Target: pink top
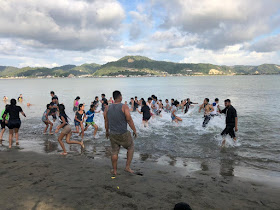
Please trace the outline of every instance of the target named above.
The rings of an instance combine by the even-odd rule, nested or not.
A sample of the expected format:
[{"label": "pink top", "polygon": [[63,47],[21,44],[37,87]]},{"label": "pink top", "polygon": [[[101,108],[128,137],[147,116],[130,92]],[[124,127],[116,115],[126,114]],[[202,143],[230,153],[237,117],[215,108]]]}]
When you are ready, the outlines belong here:
[{"label": "pink top", "polygon": [[76,106],[80,105],[79,104],[79,101],[76,100],[75,105]]}]

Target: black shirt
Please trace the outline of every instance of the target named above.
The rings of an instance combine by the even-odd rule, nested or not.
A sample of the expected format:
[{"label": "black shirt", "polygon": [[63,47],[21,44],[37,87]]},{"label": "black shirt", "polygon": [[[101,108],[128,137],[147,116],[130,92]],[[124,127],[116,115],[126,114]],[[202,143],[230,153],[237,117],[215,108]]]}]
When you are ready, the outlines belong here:
[{"label": "black shirt", "polygon": [[51,101],[50,106],[54,107],[50,109],[50,114],[52,114],[56,112],[57,110],[58,105],[56,103],[52,102]]},{"label": "black shirt", "polygon": [[134,101],[134,108],[137,109],[139,105],[138,102],[139,101]]},{"label": "black shirt", "polygon": [[102,104],[102,111],[106,110],[105,109],[104,103],[108,102],[107,101],[107,99],[106,98],[102,98],[103,103]]},{"label": "black shirt", "polygon": [[227,107],[220,112],[226,114],[226,124],[229,125],[235,125],[235,118],[237,117],[237,113],[235,108],[232,106],[228,106],[230,107]]},{"label": "black shirt", "polygon": [[85,113],[85,111],[83,111],[83,114],[80,114],[77,110],[76,115],[77,119],[81,121],[82,121],[83,116]]},{"label": "black shirt", "polygon": [[149,119],[151,116],[150,112],[150,108],[146,105],[145,105],[141,108],[141,112],[143,113],[143,119]]},{"label": "black shirt", "polygon": [[14,105],[11,105],[7,106],[7,107],[5,111],[5,114],[9,114],[9,120],[16,120],[20,119],[19,114],[21,112],[23,112],[22,108],[19,106]]}]

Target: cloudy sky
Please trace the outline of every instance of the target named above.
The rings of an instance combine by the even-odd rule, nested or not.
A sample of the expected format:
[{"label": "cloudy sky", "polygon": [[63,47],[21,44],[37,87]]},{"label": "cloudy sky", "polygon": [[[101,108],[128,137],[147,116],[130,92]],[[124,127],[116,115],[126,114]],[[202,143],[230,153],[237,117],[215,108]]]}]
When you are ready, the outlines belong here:
[{"label": "cloudy sky", "polygon": [[143,55],[153,59],[177,62],[206,63],[233,65],[239,64],[254,65],[265,63],[273,63],[280,64],[280,0],[156,0],[23,0],[0,0],[0,65],[10,65],[19,67],[28,66],[43,66],[52,67],[67,64],[97,63],[101,64],[118,59],[126,55]]}]

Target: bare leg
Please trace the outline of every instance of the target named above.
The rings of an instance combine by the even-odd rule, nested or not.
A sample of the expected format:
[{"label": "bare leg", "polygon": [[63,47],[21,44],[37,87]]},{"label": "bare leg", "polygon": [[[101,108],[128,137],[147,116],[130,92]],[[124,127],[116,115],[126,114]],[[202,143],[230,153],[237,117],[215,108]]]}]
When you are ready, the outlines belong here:
[{"label": "bare leg", "polygon": [[81,134],[82,140],[83,142],[84,134],[84,127],[82,123],[81,128]]},{"label": "bare leg", "polygon": [[75,126],[76,130],[77,131],[72,131],[72,133],[79,133],[79,126]]},{"label": "bare leg", "polygon": [[84,130],[84,131],[88,131],[87,130],[89,126],[87,123],[86,126]]},{"label": "bare leg", "polygon": [[19,137],[19,132],[18,134],[19,129],[17,128],[15,128],[14,131],[15,131],[16,145],[19,145],[18,139]]},{"label": "bare leg", "polygon": [[113,170],[112,173],[113,175],[117,175],[117,167],[118,155],[112,155],[111,158]]},{"label": "bare leg", "polygon": [[9,148],[13,147],[12,146],[13,136],[13,129],[9,129]]},{"label": "bare leg", "polygon": [[95,124],[93,125],[95,130],[94,131],[94,138],[95,138],[98,130],[98,126]]},{"label": "bare leg", "polygon": [[49,126],[47,122],[46,124],[45,122],[46,126],[44,130],[44,134],[46,134],[46,132]]},{"label": "bare leg", "polygon": [[83,142],[75,141],[70,141],[70,140],[72,133],[68,133],[70,134],[67,134],[66,139],[66,143],[69,144],[77,144],[82,145],[80,146],[84,148],[84,146]]},{"label": "bare leg", "polygon": [[3,137],[4,131],[5,133],[5,129],[4,127],[1,131],[0,136],[0,143],[2,146]]},{"label": "bare leg", "polygon": [[133,169],[132,171],[130,167],[133,157],[134,151],[134,149],[131,149],[127,151],[127,159],[125,171],[129,172],[130,173],[134,173]]},{"label": "bare leg", "polygon": [[225,147],[226,140],[224,139],[226,138],[223,138],[222,145],[222,147]]},{"label": "bare leg", "polygon": [[54,133],[52,133],[53,123],[49,121],[50,127],[49,133],[52,134]]},{"label": "bare leg", "polygon": [[60,145],[63,150],[62,156],[63,155],[67,155],[67,153],[63,142],[62,141],[63,137],[64,139],[65,134],[61,133],[58,138],[58,141]]},{"label": "bare leg", "polygon": [[237,139],[236,138],[235,136],[233,139],[235,143]]}]

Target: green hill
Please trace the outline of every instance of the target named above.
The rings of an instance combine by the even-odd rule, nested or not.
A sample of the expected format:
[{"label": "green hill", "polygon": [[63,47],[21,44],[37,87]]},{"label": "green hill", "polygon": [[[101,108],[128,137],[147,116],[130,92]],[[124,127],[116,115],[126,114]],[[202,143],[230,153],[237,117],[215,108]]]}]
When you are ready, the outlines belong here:
[{"label": "green hill", "polygon": [[71,65],[66,65],[54,68],[38,67],[29,67],[19,68],[8,66],[0,66],[0,77],[45,77],[49,76],[60,77],[68,77],[69,75],[78,76],[84,75],[101,76],[117,76],[122,75],[126,76],[149,75],[159,76],[178,75],[228,75],[241,74],[245,75],[260,74],[280,74],[280,66],[273,64],[264,64],[257,66],[250,66],[240,65],[232,66],[218,65],[203,63],[193,64],[195,63],[178,63],[162,61],[158,61],[142,56],[126,56],[114,62],[109,62],[103,65],[93,63],[89,64],[84,64],[79,66]]}]

